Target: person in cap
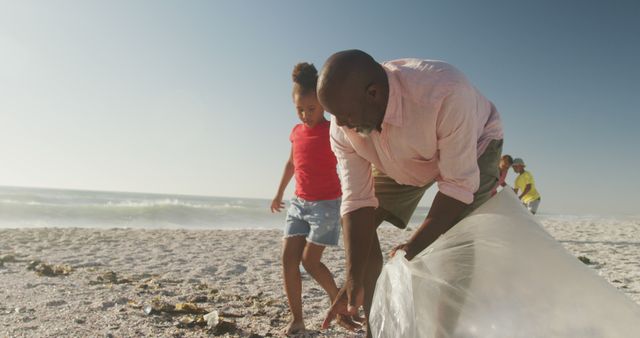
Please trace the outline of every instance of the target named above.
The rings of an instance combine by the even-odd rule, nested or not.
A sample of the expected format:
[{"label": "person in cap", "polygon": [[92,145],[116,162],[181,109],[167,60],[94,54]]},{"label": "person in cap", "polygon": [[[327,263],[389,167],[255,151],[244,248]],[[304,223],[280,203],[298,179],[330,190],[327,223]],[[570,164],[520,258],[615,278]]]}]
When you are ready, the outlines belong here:
[{"label": "person in cap", "polygon": [[524,205],[532,214],[536,214],[541,200],[540,195],[536,188],[533,176],[529,171],[525,170],[526,165],[521,158],[514,158],[512,166],[513,170],[518,174],[519,174],[514,183],[514,190]]}]

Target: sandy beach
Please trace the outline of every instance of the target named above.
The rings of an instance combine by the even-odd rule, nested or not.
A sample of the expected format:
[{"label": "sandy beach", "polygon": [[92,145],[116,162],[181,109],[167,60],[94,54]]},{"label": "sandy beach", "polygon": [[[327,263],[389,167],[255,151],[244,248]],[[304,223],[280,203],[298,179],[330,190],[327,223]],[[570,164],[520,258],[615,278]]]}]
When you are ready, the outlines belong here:
[{"label": "sandy beach", "polygon": [[[179,230],[38,228],[34,229],[0,229],[0,337],[48,337],[71,336],[118,337],[148,336],[177,337],[223,336],[258,337],[277,336],[290,317],[281,284],[280,259],[281,232],[277,230]],[[543,217],[542,222],[547,230],[576,257],[583,256],[595,272],[640,304],[640,223],[637,219],[614,219]],[[324,292],[307,274],[303,273],[303,304],[309,336],[330,337],[359,336],[336,327],[322,332],[317,331],[330,302]],[[341,285],[344,276],[342,247],[326,249],[324,261]],[[410,232],[384,227],[378,230],[384,252],[408,237]],[[212,329],[193,321],[198,316],[189,312],[207,313],[216,310],[225,324]],[[54,276],[45,268],[57,266],[59,274]],[[185,304],[182,310],[178,312],[176,305]]]}]

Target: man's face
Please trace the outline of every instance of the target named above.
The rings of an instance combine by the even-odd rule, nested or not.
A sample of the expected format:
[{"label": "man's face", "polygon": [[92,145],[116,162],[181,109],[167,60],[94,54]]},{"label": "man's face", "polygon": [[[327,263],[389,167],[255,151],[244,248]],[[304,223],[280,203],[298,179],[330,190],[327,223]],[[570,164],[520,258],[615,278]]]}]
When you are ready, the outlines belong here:
[{"label": "man's face", "polygon": [[517,164],[515,165],[513,165],[513,170],[517,173],[522,173],[524,170],[524,166]]},{"label": "man's face", "polygon": [[364,136],[369,135],[372,131],[377,129],[379,123],[375,117],[384,115],[384,108],[379,107],[374,98],[367,94],[366,90],[362,88],[362,91],[353,90],[349,91],[342,90],[324,96],[321,100],[325,105],[325,109],[330,113],[336,117],[337,124],[353,130]]}]

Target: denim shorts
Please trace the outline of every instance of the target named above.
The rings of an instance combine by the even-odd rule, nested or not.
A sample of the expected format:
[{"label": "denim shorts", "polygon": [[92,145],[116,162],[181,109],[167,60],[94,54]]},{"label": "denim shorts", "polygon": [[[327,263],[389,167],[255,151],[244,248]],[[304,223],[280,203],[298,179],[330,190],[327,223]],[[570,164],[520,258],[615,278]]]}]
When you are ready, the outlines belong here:
[{"label": "denim shorts", "polygon": [[285,238],[296,236],[305,236],[309,242],[320,245],[329,246],[333,246],[337,245],[339,240],[341,227],[340,218],[340,209],[341,199],[313,201],[307,201],[297,197],[293,197],[287,212],[284,234]]}]

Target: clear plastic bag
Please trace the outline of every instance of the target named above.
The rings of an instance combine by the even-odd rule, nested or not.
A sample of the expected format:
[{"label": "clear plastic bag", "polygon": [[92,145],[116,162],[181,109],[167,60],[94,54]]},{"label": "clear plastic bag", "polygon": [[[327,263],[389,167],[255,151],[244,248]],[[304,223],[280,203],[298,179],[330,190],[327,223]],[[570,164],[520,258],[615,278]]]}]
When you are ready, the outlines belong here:
[{"label": "clear plastic bag", "polygon": [[511,189],[505,189],[451,229],[411,261],[407,261],[401,251],[385,265],[376,286],[369,323],[374,337],[528,337],[640,337],[640,307],[568,252],[546,232],[536,219],[524,208]]}]

